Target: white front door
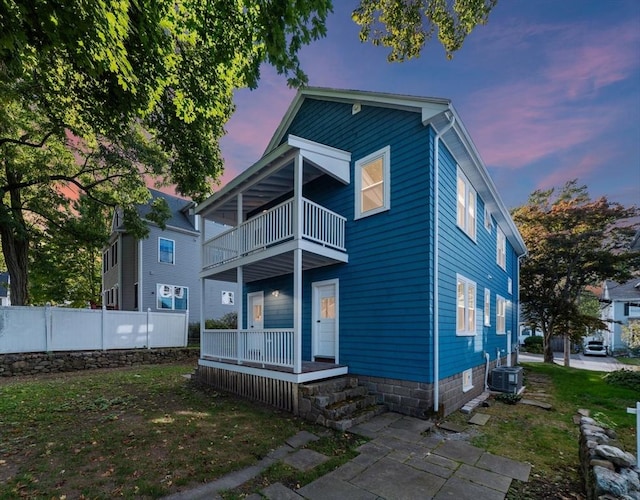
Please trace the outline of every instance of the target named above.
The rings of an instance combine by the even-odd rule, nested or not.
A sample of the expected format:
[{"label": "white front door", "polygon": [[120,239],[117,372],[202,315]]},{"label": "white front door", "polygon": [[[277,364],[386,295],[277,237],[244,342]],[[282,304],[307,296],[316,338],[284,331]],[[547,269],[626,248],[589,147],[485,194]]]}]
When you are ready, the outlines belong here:
[{"label": "white front door", "polygon": [[314,358],[333,358],[337,364],[338,360],[338,353],[337,349],[338,343],[338,280],[331,280],[313,284],[313,319],[314,323],[313,334]]},{"label": "white front door", "polygon": [[263,338],[264,312],[264,300],[263,291],[247,294],[247,325],[248,329],[246,341],[246,351],[244,355],[245,359],[252,361],[260,361],[262,358]]},{"label": "white front door", "polygon": [[263,330],[264,319],[263,315],[264,311],[264,296],[262,291],[248,294],[247,297],[247,325],[248,329]]}]

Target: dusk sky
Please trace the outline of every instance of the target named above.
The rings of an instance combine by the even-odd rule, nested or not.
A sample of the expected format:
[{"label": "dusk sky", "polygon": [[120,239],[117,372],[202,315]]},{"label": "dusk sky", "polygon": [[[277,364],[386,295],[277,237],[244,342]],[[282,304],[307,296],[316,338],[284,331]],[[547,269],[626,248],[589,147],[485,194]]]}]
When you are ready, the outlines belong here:
[{"label": "dusk sky", "polygon": [[[335,0],[334,13],[329,17],[327,37],[302,49],[301,60],[311,86],[375,91],[451,99],[483,159],[507,207],[511,208],[524,204],[533,190],[561,186],[568,180],[576,178],[588,186],[592,199],[606,194],[609,199],[627,205],[640,205],[640,0],[500,0],[491,14],[487,25],[476,28],[451,60],[447,60],[443,48],[435,38],[419,58],[405,63],[387,63],[387,49],[361,43],[358,38],[358,28],[351,20],[350,13],[357,4],[355,0]],[[286,84],[285,78],[265,66],[257,91],[241,90],[236,93],[236,112],[227,126],[228,134],[221,142],[226,164],[225,183],[258,160],[295,94]]]}]

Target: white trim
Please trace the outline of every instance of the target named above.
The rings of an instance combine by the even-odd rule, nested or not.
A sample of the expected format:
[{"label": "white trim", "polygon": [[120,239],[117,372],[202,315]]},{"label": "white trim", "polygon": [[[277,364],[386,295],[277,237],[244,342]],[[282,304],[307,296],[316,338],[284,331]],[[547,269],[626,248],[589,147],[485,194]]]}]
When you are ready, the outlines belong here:
[{"label": "white trim", "polygon": [[[390,146],[387,146],[360,159],[355,162],[355,171],[354,175],[355,193],[354,199],[355,203],[354,219],[358,219],[370,216],[390,209]],[[383,178],[382,182],[383,192],[382,206],[362,212],[362,200],[361,196],[362,192],[362,168],[372,163],[378,159],[382,159],[382,172]]]},{"label": "white trim", "polygon": [[264,302],[264,291],[260,290],[255,292],[247,293],[247,299],[246,318],[246,328],[250,329],[254,327],[250,325],[253,320],[253,312],[252,307],[253,305],[252,300],[259,297],[262,302],[262,324],[259,329],[264,328],[265,309]]},{"label": "white trim", "polygon": [[[478,216],[477,211],[478,199],[477,192],[459,166],[457,166],[456,187],[456,224],[472,241],[477,242],[477,222]],[[464,185],[464,200],[462,200],[463,220],[461,220],[461,204],[459,188],[461,183]]]},{"label": "white trim", "polygon": [[496,262],[498,266],[502,269],[506,271],[506,238],[504,233],[498,225],[496,232],[497,233],[496,240]]},{"label": "white trim", "polygon": [[348,366],[333,367],[323,370],[297,374],[242,365],[238,365],[214,361],[200,358],[198,361],[199,365],[222,369],[228,371],[261,376],[267,378],[295,383],[303,383],[325,379],[348,374]]},{"label": "white trim", "polygon": [[339,363],[339,289],[339,278],[334,279],[312,282],[312,355],[312,359],[315,359],[318,350],[317,347],[317,337],[316,326],[319,319],[319,312],[317,306],[317,296],[319,287],[333,285],[335,294],[335,342],[334,359],[336,364]]}]

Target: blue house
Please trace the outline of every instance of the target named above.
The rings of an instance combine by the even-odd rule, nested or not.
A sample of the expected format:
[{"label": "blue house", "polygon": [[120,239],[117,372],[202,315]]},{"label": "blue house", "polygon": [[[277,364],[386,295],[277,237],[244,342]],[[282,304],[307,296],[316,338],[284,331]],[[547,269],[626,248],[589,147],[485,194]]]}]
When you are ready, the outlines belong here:
[{"label": "blue house", "polygon": [[511,364],[518,336],[518,301],[519,259],[527,250],[459,116],[449,100],[307,87],[296,95],[262,157],[195,210],[206,219],[230,226],[230,230],[203,241],[201,280],[224,280],[238,284],[238,330],[204,330],[197,376],[208,383],[315,419],[309,407],[319,381],[346,378],[348,387],[357,384],[394,411],[422,417],[433,412],[449,414],[485,390],[485,371],[497,364]]}]

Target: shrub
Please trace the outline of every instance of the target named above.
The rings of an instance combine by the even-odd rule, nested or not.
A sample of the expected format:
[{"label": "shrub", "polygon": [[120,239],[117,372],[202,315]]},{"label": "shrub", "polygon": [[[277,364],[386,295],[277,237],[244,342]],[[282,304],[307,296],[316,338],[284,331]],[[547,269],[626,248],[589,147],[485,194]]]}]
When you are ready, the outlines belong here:
[{"label": "shrub", "polygon": [[218,319],[209,319],[205,320],[205,329],[237,329],[237,312],[232,312],[226,314]]},{"label": "shrub", "polygon": [[501,393],[497,395],[496,395],[495,399],[502,402],[506,404],[514,405],[522,399],[522,395],[515,393]]},{"label": "shrub", "polygon": [[640,392],[640,371],[635,371],[624,369],[619,370],[608,373],[604,376],[604,380],[609,384],[631,389]]},{"label": "shrub", "polygon": [[543,336],[529,336],[524,341],[524,346],[523,350],[532,353],[543,353]]}]

